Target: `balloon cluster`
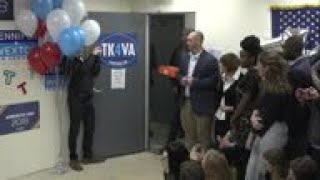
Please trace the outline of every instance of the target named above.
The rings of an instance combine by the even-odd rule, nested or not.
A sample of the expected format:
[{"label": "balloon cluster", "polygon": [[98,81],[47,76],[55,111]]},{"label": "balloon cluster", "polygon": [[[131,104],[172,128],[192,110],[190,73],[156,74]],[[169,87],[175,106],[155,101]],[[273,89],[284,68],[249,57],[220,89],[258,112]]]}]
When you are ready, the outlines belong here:
[{"label": "balloon cluster", "polygon": [[42,75],[54,68],[60,63],[61,57],[62,55],[71,56],[77,55],[85,46],[89,46],[95,43],[98,39],[100,35],[100,26],[98,22],[94,20],[83,20],[87,14],[83,0],[30,0],[31,9],[22,10],[16,17],[16,24],[18,29],[28,37],[35,37],[39,39],[41,44],[30,51],[28,57],[28,61],[31,67],[37,72]]}]

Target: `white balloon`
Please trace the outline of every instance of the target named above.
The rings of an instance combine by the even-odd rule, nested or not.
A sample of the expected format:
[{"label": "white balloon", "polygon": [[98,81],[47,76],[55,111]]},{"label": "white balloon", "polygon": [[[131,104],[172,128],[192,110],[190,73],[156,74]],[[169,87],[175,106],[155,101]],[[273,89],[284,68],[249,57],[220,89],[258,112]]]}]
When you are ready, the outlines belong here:
[{"label": "white balloon", "polygon": [[30,10],[22,10],[16,17],[15,19],[17,28],[19,30],[27,36],[30,37],[32,37],[35,33],[37,29],[38,20],[37,19],[36,15]]},{"label": "white balloon", "polygon": [[89,46],[95,43],[98,39],[100,35],[101,31],[101,29],[99,23],[95,20],[87,20],[82,23],[81,27],[85,32],[86,35],[85,40],[85,45],[88,46]]},{"label": "white balloon", "polygon": [[64,10],[60,9],[56,9],[49,13],[49,14],[47,17],[47,22],[46,22],[48,30],[54,42],[57,42],[60,34],[63,30],[70,27],[71,26],[71,22],[69,14]]},{"label": "white balloon", "polygon": [[70,17],[72,27],[73,26],[79,26],[81,21],[87,14],[85,7],[85,5],[82,1],[74,0],[65,0],[63,3],[63,4],[62,8],[68,13]]}]

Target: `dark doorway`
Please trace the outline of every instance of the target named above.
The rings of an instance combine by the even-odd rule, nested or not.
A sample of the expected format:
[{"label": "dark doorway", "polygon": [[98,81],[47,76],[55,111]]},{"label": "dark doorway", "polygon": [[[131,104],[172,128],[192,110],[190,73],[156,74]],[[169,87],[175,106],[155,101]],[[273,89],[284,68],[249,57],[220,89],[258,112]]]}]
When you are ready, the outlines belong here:
[{"label": "dark doorway", "polygon": [[150,131],[150,147],[152,151],[156,151],[162,148],[162,147],[166,142],[168,138],[170,126],[170,123],[175,120],[175,113],[176,109],[174,93],[170,79],[157,73],[157,67],[160,65],[169,65],[170,63],[171,56],[174,50],[178,45],[181,39],[181,33],[185,27],[194,28],[194,13],[182,13],[180,14],[151,14],[149,19],[150,45],[149,43],[150,51],[150,60],[151,70],[150,79],[151,77],[149,95],[150,102],[149,111],[150,119],[149,123]]}]

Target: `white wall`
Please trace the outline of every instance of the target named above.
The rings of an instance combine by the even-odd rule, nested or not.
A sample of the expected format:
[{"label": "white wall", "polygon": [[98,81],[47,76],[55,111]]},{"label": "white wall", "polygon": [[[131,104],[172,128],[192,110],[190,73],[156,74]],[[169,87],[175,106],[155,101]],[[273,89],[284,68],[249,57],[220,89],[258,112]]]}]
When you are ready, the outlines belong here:
[{"label": "white wall", "polygon": [[[19,70],[17,73],[16,78],[25,79],[27,82],[27,87],[28,95],[22,95],[14,89],[7,88],[1,85],[0,105],[3,105],[38,100],[40,103],[40,129],[33,130],[24,132],[0,136],[0,152],[1,156],[0,161],[0,167],[1,171],[0,176],[1,180],[22,175],[51,167],[56,163],[59,150],[59,131],[57,117],[57,110],[55,100],[53,94],[44,91],[43,84],[40,77],[36,76],[33,80],[29,78],[30,75],[27,70],[28,66],[25,61],[21,66],[21,68],[16,68],[20,62],[14,67],[7,64],[1,64],[1,69],[6,68]],[[0,23],[1,29],[15,29],[15,25],[14,22],[4,21]],[[16,10],[18,10],[25,6],[25,1],[15,1]],[[4,76],[0,77],[1,83],[3,83]]]},{"label": "white wall", "polygon": [[128,12],[131,10],[130,5],[130,0],[82,0],[85,2],[87,10],[90,11],[95,11],[102,12],[106,11],[111,12]]},{"label": "white wall", "polygon": [[271,38],[270,5],[273,4],[294,4],[319,3],[319,0],[222,0],[174,0],[134,0],[131,5],[132,11],[149,12],[196,12],[196,29],[203,31],[206,37],[205,46],[210,46],[212,44],[225,52],[231,51],[238,52],[241,39],[247,35],[253,34],[265,39]]}]

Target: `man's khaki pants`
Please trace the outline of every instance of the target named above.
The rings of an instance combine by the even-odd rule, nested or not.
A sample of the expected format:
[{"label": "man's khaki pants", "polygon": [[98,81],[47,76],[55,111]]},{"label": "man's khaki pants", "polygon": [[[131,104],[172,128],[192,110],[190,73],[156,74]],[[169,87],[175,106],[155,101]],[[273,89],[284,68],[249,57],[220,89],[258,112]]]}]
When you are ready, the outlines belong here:
[{"label": "man's khaki pants", "polygon": [[211,142],[211,136],[213,132],[211,131],[214,129],[213,125],[213,119],[209,116],[203,115],[199,115],[193,112],[192,109],[190,100],[186,100],[181,110],[181,116],[182,126],[185,132],[185,141],[186,145],[189,150],[197,143],[199,143],[205,147],[209,147],[208,146]]}]

